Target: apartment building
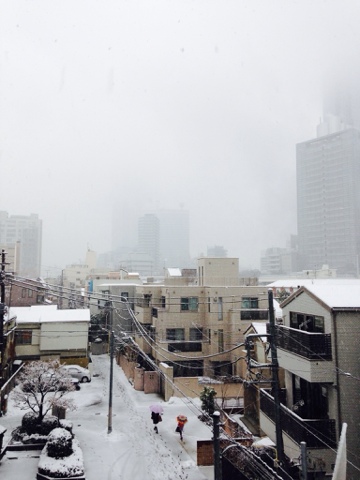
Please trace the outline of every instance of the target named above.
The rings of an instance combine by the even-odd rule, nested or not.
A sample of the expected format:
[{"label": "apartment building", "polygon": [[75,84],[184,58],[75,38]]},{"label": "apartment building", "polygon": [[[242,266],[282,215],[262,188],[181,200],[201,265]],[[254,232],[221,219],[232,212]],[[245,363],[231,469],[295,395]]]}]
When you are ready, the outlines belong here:
[{"label": "apartment building", "polygon": [[160,284],[146,284],[136,287],[135,312],[135,340],[139,347],[159,364],[164,363],[173,367],[174,377],[207,377],[228,376],[239,377],[242,370],[240,364],[244,359],[243,349],[244,333],[253,320],[267,322],[268,314],[268,298],[266,289],[262,286],[244,286],[239,278],[238,259],[205,257],[198,259],[198,269],[191,270],[168,269],[164,282]]},{"label": "apartment building", "polygon": [[17,268],[16,273],[25,277],[36,278],[40,276],[41,268],[42,238],[42,223],[37,214],[32,214],[28,216],[22,215],[10,215],[4,211],[0,211],[0,243],[8,248],[14,248],[17,244],[19,245],[17,258],[14,256],[14,268]]},{"label": "apartment building", "polygon": [[[346,479],[359,479],[360,463],[357,453],[360,447],[359,427],[360,415],[358,407],[360,400],[359,380],[360,376],[358,340],[360,336],[360,314],[359,285],[321,284],[314,283],[300,288],[281,304],[283,315],[283,325],[277,325],[276,343],[279,366],[284,372],[284,387],[281,391],[281,425],[285,454],[289,459],[300,457],[301,442],[306,442],[307,452],[308,479],[317,478],[321,475],[331,477],[334,465],[337,445],[343,424],[347,423],[347,472]],[[262,389],[260,401],[260,427],[272,440],[276,441],[275,427],[276,423],[274,399],[270,389]]]},{"label": "apartment building", "polygon": [[40,359],[44,360],[58,358],[62,361],[73,361],[87,365],[89,352],[88,345],[88,336],[90,320],[90,313],[89,309],[80,309],[58,310],[56,305],[33,305],[29,307],[11,307],[9,310],[9,318],[15,319],[16,324],[15,337],[15,353],[17,359],[26,360],[33,360]]}]

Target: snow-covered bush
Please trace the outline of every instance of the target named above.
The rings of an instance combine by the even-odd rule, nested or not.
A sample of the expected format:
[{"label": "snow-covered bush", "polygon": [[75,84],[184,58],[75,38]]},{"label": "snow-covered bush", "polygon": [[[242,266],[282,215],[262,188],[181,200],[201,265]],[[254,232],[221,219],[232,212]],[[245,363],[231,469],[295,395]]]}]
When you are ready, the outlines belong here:
[{"label": "snow-covered bush", "polygon": [[39,433],[37,430],[39,425],[38,421],[38,417],[34,412],[30,411],[25,414],[22,418],[21,426],[24,432],[25,432],[30,435],[32,434]]},{"label": "snow-covered bush", "polygon": [[39,433],[43,435],[49,435],[50,432],[56,428],[59,427],[59,421],[57,417],[52,415],[45,416],[39,427]]},{"label": "snow-covered bush", "polygon": [[[60,428],[55,428],[48,437],[48,440],[41,453],[38,468],[38,474],[51,478],[63,478],[82,477],[84,474],[84,467],[82,451],[77,440],[72,438],[72,436],[67,430]],[[70,450],[70,443],[71,445],[71,453],[66,455]],[[60,456],[59,452],[63,452],[64,456]],[[53,455],[57,452],[56,456]]]},{"label": "snow-covered bush", "polygon": [[58,458],[63,457],[67,457],[73,453],[72,446],[72,441],[73,439],[71,433],[67,430],[63,428],[59,427],[54,429],[49,435],[47,441],[47,453],[49,457]]}]

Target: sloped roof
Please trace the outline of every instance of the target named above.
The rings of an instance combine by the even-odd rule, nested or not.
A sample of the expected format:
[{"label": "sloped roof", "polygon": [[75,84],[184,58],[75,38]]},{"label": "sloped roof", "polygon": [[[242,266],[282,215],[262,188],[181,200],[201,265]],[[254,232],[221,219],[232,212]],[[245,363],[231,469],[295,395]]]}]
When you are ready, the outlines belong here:
[{"label": "sloped roof", "polygon": [[360,282],[359,284],[325,285],[314,285],[306,286],[306,289],[318,298],[324,303],[331,308],[360,308]]}]

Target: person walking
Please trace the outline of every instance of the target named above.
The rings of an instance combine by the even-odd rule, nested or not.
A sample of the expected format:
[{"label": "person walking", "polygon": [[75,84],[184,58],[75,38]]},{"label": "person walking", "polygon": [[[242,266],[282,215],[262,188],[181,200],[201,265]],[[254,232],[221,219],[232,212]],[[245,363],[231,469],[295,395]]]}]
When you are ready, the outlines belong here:
[{"label": "person walking", "polygon": [[152,412],[151,414],[151,418],[153,422],[154,426],[154,430],[157,434],[158,432],[158,423],[162,421],[161,414],[157,412]]},{"label": "person walking", "polygon": [[182,442],[183,438],[183,434],[184,426],[187,421],[187,417],[184,415],[179,415],[176,417],[177,423],[176,432],[180,433],[180,439]]},{"label": "person walking", "polygon": [[163,408],[161,404],[157,403],[153,403],[155,404],[150,405],[151,417],[152,420],[154,425],[154,430],[157,434],[158,432],[158,423],[162,421]]}]

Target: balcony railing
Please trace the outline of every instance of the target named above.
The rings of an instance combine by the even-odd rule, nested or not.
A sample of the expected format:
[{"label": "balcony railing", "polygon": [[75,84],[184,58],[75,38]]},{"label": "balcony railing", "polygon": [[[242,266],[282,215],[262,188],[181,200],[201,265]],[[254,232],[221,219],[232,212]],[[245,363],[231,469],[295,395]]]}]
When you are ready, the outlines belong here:
[{"label": "balcony railing", "polygon": [[315,333],[303,331],[288,327],[277,325],[276,328],[276,343],[278,347],[291,352],[297,354],[310,360],[332,360],[331,338],[331,334]]},{"label": "balcony railing", "polygon": [[[281,403],[281,426],[283,431],[287,434],[298,444],[305,441],[308,448],[334,448],[336,445],[336,431],[335,420],[331,419],[303,419],[297,415]],[[261,389],[260,394],[260,410],[275,423],[275,408],[274,397],[269,394],[265,389]]]}]

